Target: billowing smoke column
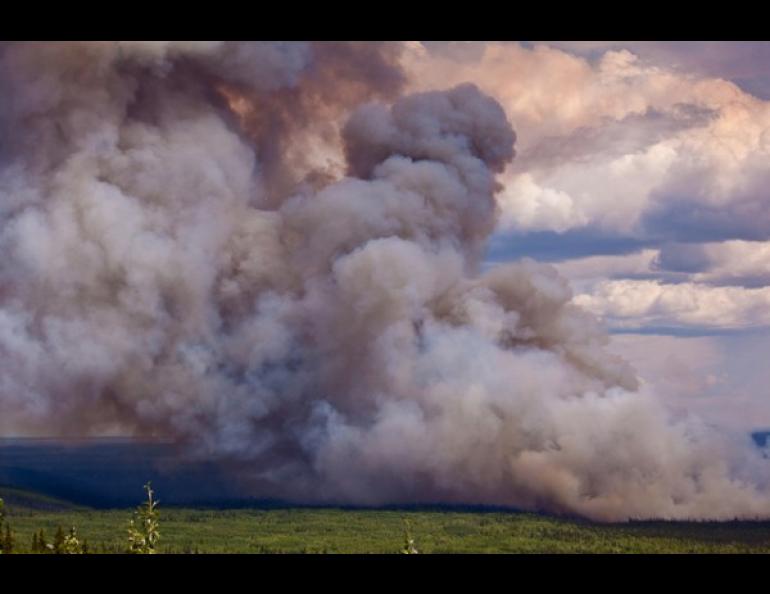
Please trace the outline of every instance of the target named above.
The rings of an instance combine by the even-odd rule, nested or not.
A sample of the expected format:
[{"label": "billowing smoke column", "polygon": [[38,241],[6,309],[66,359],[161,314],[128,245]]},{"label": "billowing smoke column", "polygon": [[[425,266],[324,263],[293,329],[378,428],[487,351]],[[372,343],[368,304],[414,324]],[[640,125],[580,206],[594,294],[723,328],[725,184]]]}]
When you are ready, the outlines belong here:
[{"label": "billowing smoke column", "polygon": [[770,516],[770,501],[760,490],[737,476],[730,447],[694,423],[672,422],[624,362],[605,352],[606,334],[592,317],[572,304],[570,289],[552,268],[528,260],[479,273],[480,253],[496,222],[495,177],[513,159],[515,135],[500,106],[472,85],[403,97],[398,44],[225,42],[72,42],[66,43],[5,43],[0,50],[0,246],[0,429],[68,436],[118,430],[174,437],[190,455],[230,463],[252,493],[301,501],[371,504],[425,502],[492,504],[579,514],[602,520],[637,518],[722,518]]}]

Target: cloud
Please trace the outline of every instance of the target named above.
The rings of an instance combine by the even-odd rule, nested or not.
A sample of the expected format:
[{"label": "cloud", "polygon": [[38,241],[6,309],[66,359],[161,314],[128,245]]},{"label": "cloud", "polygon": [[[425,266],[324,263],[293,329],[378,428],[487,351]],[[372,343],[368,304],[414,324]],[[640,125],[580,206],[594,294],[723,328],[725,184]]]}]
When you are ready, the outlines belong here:
[{"label": "cloud", "polygon": [[745,92],[727,80],[655,64],[623,48],[602,52],[592,61],[543,44],[528,48],[512,43],[486,43],[481,57],[458,59],[453,53],[425,52],[415,46],[406,55],[406,65],[421,88],[439,86],[457,80],[471,80],[500,100],[519,133],[519,158],[504,176],[502,230],[557,231],[593,226],[602,230],[671,240],[700,239],[720,231],[724,238],[763,239],[767,227],[768,207],[763,193],[767,183],[766,163],[770,146],[770,109],[768,103]]},{"label": "cloud", "polygon": [[764,333],[698,337],[683,337],[654,335],[614,334],[610,344],[610,350],[633,362],[640,374],[670,408],[684,415],[697,415],[710,424],[726,428],[735,433],[737,439],[748,439],[748,432],[770,428],[770,370],[761,362],[768,347],[768,334]]},{"label": "cloud", "polygon": [[501,176],[500,219],[487,254],[488,265],[527,255],[554,261],[580,292],[576,301],[602,316],[614,327],[643,329],[649,325],[707,331],[744,328],[768,322],[765,302],[770,255],[765,248],[770,222],[767,163],[770,156],[770,103],[747,92],[728,78],[752,76],[770,44],[682,42],[557,42],[529,43],[492,42],[481,44],[449,44],[411,45],[403,56],[414,85],[428,88],[458,79],[471,80],[499,99],[518,132],[518,157]]},{"label": "cloud", "polygon": [[599,278],[637,277],[655,274],[660,251],[653,249],[646,249],[631,254],[621,255],[593,256],[563,261],[555,264],[560,273],[572,281],[581,280],[591,280]]},{"label": "cloud", "polygon": [[770,243],[734,240],[723,242],[713,242],[690,244],[667,244],[662,247],[655,263],[659,269],[690,273],[693,280],[697,282],[719,285],[736,285],[748,287],[758,287],[770,285]]},{"label": "cloud", "polygon": [[767,76],[766,63],[770,54],[770,43],[762,41],[580,41],[567,42],[561,41],[550,41],[546,44],[592,59],[600,56],[607,51],[627,49],[650,61],[661,64],[680,72],[697,73],[701,75],[731,80],[748,92],[766,99],[770,98],[770,81]]},{"label": "cloud", "polygon": [[595,286],[590,294],[582,294],[575,297],[575,302],[607,320],[612,325],[619,328],[640,328],[646,326],[690,326],[717,329],[733,329],[750,328],[756,325],[770,325],[770,287],[748,288],[731,286],[717,287],[686,282],[678,284],[666,284],[656,280],[635,280],[624,279],[601,281]]},{"label": "cloud", "polygon": [[659,249],[648,249],[625,255],[594,256],[565,260],[555,264],[559,271],[570,279],[578,294],[575,301],[601,316],[614,327],[642,329],[646,327],[697,328],[706,331],[745,329],[770,324],[766,304],[770,282],[770,251],[766,242],[729,241],[691,244],[666,243]]}]

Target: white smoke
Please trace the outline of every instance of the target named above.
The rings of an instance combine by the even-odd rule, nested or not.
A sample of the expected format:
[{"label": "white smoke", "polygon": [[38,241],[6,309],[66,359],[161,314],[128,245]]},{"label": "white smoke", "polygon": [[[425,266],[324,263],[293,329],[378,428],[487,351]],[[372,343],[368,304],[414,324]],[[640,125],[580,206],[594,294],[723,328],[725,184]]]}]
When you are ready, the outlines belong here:
[{"label": "white smoke", "polygon": [[[0,132],[0,246],[0,429],[63,435],[96,433],[117,425],[135,434],[174,436],[192,454],[232,464],[255,492],[301,501],[361,503],[444,502],[493,504],[582,514],[595,519],[764,517],[770,515],[770,498],[743,478],[754,467],[750,451],[740,452],[694,422],[673,421],[622,360],[605,351],[607,336],[593,317],[573,304],[569,286],[552,267],[525,260],[479,274],[480,255],[497,219],[495,176],[513,159],[515,135],[500,106],[472,85],[400,97],[399,44],[174,42],[6,43],[0,49]],[[319,165],[302,150],[313,145],[344,156],[345,176],[332,158]]]}]

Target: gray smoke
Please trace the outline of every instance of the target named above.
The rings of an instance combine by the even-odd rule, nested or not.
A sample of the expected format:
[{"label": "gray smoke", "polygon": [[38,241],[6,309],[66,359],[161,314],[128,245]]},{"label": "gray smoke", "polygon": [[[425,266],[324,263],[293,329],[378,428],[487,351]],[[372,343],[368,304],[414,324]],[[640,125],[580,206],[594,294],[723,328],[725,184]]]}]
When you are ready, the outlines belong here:
[{"label": "gray smoke", "polygon": [[693,421],[673,422],[626,363],[606,352],[607,336],[594,317],[572,305],[570,288],[552,267],[525,260],[480,274],[480,256],[496,221],[496,176],[514,157],[515,135],[500,106],[472,85],[403,97],[398,43],[156,42],[4,43],[0,48],[0,248],[0,430],[69,436],[113,431],[174,437],[190,455],[230,464],[251,493],[302,501],[374,504],[422,501],[491,504],[574,513],[602,520],[637,518],[721,518],[770,516],[770,498],[745,476],[765,471],[754,459]]}]

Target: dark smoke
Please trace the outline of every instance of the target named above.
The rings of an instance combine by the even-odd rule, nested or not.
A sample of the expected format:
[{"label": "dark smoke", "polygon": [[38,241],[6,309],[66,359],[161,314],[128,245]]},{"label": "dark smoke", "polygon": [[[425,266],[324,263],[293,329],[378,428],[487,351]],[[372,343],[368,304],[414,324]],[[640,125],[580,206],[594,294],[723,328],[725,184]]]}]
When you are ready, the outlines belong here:
[{"label": "dark smoke", "polygon": [[770,500],[755,487],[734,477],[729,447],[695,423],[673,423],[626,363],[606,353],[607,336],[593,317],[571,304],[571,290],[553,268],[527,260],[479,274],[481,251],[496,222],[496,177],[514,157],[515,135],[499,104],[472,85],[403,97],[398,43],[157,42],[5,43],[0,50],[2,165],[0,172],[0,430],[65,436],[114,432],[173,437],[194,457],[217,460],[241,475],[254,492],[303,501],[377,504],[421,501],[495,504],[576,513],[598,519],[767,517]]}]

